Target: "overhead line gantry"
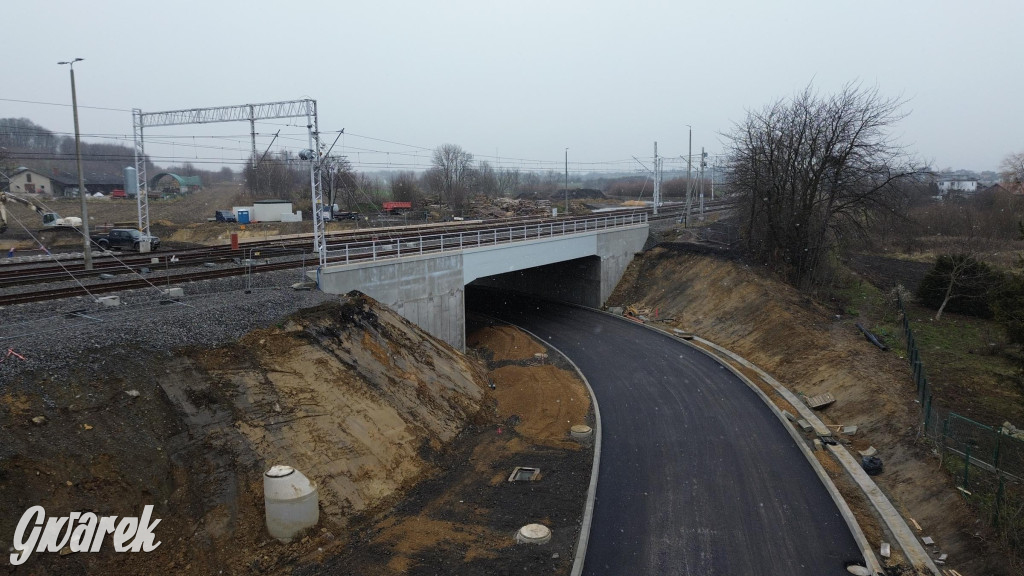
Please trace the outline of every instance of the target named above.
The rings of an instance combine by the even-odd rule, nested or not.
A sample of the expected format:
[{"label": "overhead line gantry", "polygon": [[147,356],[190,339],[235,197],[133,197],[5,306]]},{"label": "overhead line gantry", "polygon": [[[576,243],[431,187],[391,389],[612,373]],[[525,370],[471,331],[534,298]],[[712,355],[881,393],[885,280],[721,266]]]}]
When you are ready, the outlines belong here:
[{"label": "overhead line gantry", "polygon": [[310,147],[313,152],[308,159],[310,163],[310,177],[314,227],[314,250],[319,253],[320,266],[326,265],[326,253],[323,212],[320,208],[323,204],[322,181],[320,173],[321,153],[316,100],[310,99],[295,100],[255,104],[186,109],[145,113],[140,109],[133,109],[133,130],[135,149],[135,166],[138,183],[137,205],[139,229],[149,235],[148,181],[146,175],[144,141],[144,130],[157,127],[180,125],[246,121],[250,122],[253,162],[257,157],[255,140],[256,136],[255,123],[258,120],[306,117]]}]

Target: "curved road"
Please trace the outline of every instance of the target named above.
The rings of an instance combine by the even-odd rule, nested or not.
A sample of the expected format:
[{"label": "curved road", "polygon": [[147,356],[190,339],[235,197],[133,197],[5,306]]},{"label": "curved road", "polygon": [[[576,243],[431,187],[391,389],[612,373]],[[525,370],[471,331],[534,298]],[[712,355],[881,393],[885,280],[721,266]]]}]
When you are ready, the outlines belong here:
[{"label": "curved road", "polygon": [[864,560],[854,539],[830,496],[793,440],[762,400],[732,373],[707,356],[666,335],[593,311],[467,287],[466,308],[524,327],[568,355],[586,375],[598,399],[602,417],[603,442],[595,510],[583,574],[777,575],[812,576],[848,574],[844,562]]}]

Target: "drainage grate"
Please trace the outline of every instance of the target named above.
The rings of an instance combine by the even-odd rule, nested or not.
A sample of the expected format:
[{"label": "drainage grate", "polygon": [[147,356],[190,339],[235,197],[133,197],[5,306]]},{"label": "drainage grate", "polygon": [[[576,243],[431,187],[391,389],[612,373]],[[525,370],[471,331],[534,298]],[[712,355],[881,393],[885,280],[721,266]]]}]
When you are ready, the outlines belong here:
[{"label": "drainage grate", "polygon": [[509,482],[525,482],[540,480],[540,469],[531,467],[515,467],[508,479]]}]

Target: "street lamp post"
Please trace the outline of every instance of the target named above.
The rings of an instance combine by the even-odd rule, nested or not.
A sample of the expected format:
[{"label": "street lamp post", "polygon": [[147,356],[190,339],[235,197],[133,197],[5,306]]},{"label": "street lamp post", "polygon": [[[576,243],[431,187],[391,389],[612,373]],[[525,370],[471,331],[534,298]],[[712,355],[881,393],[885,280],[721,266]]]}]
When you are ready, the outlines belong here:
[{"label": "street lamp post", "polygon": [[78,191],[81,203],[84,265],[85,270],[93,270],[91,250],[88,212],[80,147],[80,136],[75,79],[73,67],[74,63],[84,60],[83,58],[76,58],[70,61],[58,62],[59,65],[69,65],[70,73],[73,106],[75,137],[76,161],[78,174]]},{"label": "street lamp post", "polygon": [[565,214],[569,216],[569,206],[568,183],[567,158],[567,152],[569,148],[567,146],[565,149]]},{"label": "street lamp post", "polygon": [[688,125],[689,131],[689,140],[687,162],[688,171],[687,172],[687,181],[686,192],[687,196],[686,201],[686,221],[685,226],[689,228],[691,215],[692,197],[692,127]]}]

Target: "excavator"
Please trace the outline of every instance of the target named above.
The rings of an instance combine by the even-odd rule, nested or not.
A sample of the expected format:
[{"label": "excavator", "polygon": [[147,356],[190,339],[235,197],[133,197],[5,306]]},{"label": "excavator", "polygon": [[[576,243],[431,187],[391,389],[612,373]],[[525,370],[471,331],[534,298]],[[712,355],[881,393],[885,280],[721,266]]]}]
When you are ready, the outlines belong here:
[{"label": "excavator", "polygon": [[7,192],[0,191],[0,234],[6,232],[8,224],[6,205],[9,201],[15,201],[31,208],[41,215],[43,226],[47,228],[64,228],[71,229],[80,227],[83,223],[80,217],[67,217],[63,218],[55,212],[50,211],[36,201],[19,197]]}]

